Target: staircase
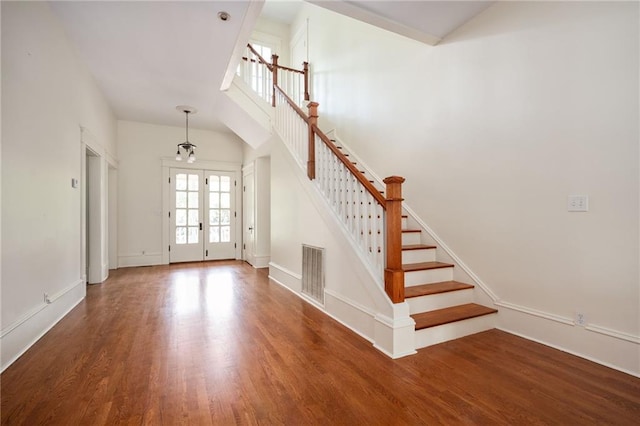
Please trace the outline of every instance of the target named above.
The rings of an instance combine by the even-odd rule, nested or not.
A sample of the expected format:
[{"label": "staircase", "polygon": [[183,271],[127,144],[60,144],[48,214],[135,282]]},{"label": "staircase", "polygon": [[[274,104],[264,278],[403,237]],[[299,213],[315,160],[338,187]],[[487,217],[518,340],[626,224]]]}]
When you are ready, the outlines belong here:
[{"label": "staircase", "polygon": [[[402,268],[404,272],[404,297],[409,306],[409,311],[415,322],[415,335],[416,349],[422,348],[494,328],[498,310],[474,303],[476,289],[473,285],[453,280],[455,264],[438,262],[438,246],[423,242],[428,239],[421,230],[404,211],[402,217]],[[334,137],[331,140],[337,147],[367,178],[382,193],[381,184],[374,179],[362,164],[352,160],[354,155],[350,153],[342,143]]]},{"label": "staircase", "polygon": [[493,328],[497,310],[473,303],[475,286],[453,280],[454,265],[437,261],[437,246],[420,244],[422,231],[418,229],[412,229],[407,226],[408,216],[403,216],[402,254],[405,283],[405,299],[409,305],[411,317],[415,320],[415,334],[416,348],[421,348]]},{"label": "staircase", "polygon": [[[386,187],[360,164],[341,142],[330,138],[317,127],[317,104],[311,101],[308,114],[301,110],[302,93],[308,101],[307,79],[309,71],[305,62],[303,72],[279,66],[275,54],[272,63],[268,63],[249,46],[244,61],[252,66],[259,64],[263,67],[262,75],[273,75],[268,84],[263,84],[261,96],[275,107],[275,128],[302,169],[306,169],[308,178],[314,183],[338,218],[378,282],[384,289],[393,304],[407,303],[409,315],[415,323],[414,348],[418,349],[493,328],[498,310],[474,303],[477,298],[475,286],[454,280],[454,264],[439,261],[447,256],[434,245],[428,243],[431,238],[418,226],[419,222],[410,216],[402,206],[401,185],[404,179],[396,176],[385,179]],[[290,81],[300,75],[304,83],[294,84],[298,91],[291,96],[277,81]],[[287,77],[287,72],[293,72],[294,77]]]}]

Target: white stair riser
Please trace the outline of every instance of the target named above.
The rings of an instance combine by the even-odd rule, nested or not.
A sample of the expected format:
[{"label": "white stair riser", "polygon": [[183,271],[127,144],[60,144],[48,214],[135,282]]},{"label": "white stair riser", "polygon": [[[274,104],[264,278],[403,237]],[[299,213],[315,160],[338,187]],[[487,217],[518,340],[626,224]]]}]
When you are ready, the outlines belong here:
[{"label": "white stair riser", "polygon": [[420,244],[421,242],[420,237],[421,233],[419,232],[403,232],[402,235],[402,245],[411,245]]},{"label": "white stair riser", "polygon": [[407,229],[408,227],[408,218],[404,217],[401,220],[401,229]]},{"label": "white stair riser", "polygon": [[452,280],[453,272],[453,267],[447,267],[443,268],[439,268],[426,270],[404,272],[405,286],[410,286],[440,282]]},{"label": "white stair riser", "polygon": [[420,313],[474,302],[473,301],[473,288],[461,290],[410,298],[405,299],[409,303],[410,314]]},{"label": "white stair riser", "polygon": [[436,260],[436,248],[431,249],[407,250],[402,250],[402,263],[405,264],[427,262]]},{"label": "white stair riser", "polygon": [[459,338],[469,335],[495,328],[495,324],[497,316],[495,313],[478,317],[446,324],[415,331],[415,337],[416,349],[425,347]]}]

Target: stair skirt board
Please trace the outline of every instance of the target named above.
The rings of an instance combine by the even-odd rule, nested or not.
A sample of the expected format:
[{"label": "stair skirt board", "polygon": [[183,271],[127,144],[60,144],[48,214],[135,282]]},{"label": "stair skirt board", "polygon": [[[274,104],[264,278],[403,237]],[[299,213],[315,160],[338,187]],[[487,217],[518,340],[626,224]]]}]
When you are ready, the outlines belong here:
[{"label": "stair skirt board", "polygon": [[416,349],[422,348],[452,340],[495,328],[495,323],[497,318],[496,313],[476,317],[418,330],[415,333],[415,341]]},{"label": "stair skirt board", "polygon": [[409,305],[410,313],[411,315],[424,312],[447,308],[447,307],[472,303],[474,298],[474,287],[466,289],[422,296],[409,298],[405,299]]},{"label": "stair skirt board", "polygon": [[443,268],[413,271],[405,271],[405,286],[411,286],[448,281],[452,280],[453,274],[453,267],[447,267]]}]

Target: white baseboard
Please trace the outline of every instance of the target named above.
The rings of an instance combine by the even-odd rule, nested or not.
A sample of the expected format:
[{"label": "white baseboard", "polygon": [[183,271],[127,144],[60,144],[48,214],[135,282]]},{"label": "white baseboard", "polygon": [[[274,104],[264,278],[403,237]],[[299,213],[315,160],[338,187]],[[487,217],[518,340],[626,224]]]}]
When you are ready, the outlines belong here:
[{"label": "white baseboard", "polygon": [[125,267],[146,266],[159,265],[163,264],[162,253],[147,253],[145,254],[124,254],[118,255],[118,268]]},{"label": "white baseboard", "polygon": [[268,255],[255,255],[257,256],[252,256],[245,259],[244,260],[248,263],[255,268],[265,268],[270,266],[270,256]]},{"label": "white baseboard", "polygon": [[497,304],[502,308],[499,311],[497,328],[501,330],[574,355],[640,378],[640,339],[636,336],[589,324],[585,327],[574,325],[573,321],[567,318],[553,316],[551,319],[548,314],[528,309],[518,309],[518,305],[508,304]]},{"label": "white baseboard", "polygon": [[[271,268],[269,278],[277,284],[288,290],[298,297],[324,313],[339,323],[352,331],[369,342],[374,343],[372,338],[355,329],[325,309],[324,307],[293,288],[276,277],[277,276],[282,277],[281,272],[287,274],[287,269],[275,264],[272,262],[268,265],[281,273],[271,274]],[[284,281],[296,280],[296,276],[297,274],[289,272],[290,280],[285,279]],[[301,277],[297,279],[300,281]],[[367,313],[361,310],[361,312]]]},{"label": "white baseboard", "polygon": [[251,265],[255,268],[264,268],[269,267],[270,261],[270,256],[268,255],[255,255],[253,261],[255,262]]},{"label": "white baseboard", "polygon": [[86,296],[86,288],[84,280],[80,279],[57,293],[49,296],[50,303],[42,303],[27,312],[23,316],[6,327],[0,333],[0,342],[2,349],[0,357],[1,361],[1,371],[3,371],[13,363],[79,303]]},{"label": "white baseboard", "polygon": [[285,287],[293,292],[298,295],[302,294],[301,293],[301,283],[302,277],[301,275],[289,270],[286,268],[273,262],[269,262],[269,278],[273,280],[277,283]]},{"label": "white baseboard", "polygon": [[[391,358],[395,359],[416,353],[414,338],[414,322],[410,317],[401,315],[399,321],[384,317],[373,310],[363,305],[329,289],[325,289],[325,302],[323,306],[301,293],[301,276],[271,261],[269,278],[319,310],[364,339],[372,343],[375,348]],[[408,315],[408,304],[405,311]]]}]

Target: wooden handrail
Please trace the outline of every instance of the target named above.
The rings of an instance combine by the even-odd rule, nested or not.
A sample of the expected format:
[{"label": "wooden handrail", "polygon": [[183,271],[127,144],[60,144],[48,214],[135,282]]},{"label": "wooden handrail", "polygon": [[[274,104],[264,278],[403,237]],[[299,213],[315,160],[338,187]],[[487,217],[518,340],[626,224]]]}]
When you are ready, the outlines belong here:
[{"label": "wooden handrail", "polygon": [[304,70],[299,70],[295,69],[280,65],[277,65],[277,68],[292,72],[298,73],[300,74],[304,74]]},{"label": "wooden handrail", "polygon": [[[372,183],[367,180],[357,167],[354,166],[349,160],[335,145],[318,127],[315,123],[310,126],[314,134],[318,135],[320,138],[334,154],[366,189],[383,208],[386,209],[386,199],[375,187]],[[309,118],[279,86],[274,86],[276,90],[280,93],[294,111],[309,125]]]},{"label": "wooden handrail", "polygon": [[247,46],[253,54],[257,56],[259,58],[260,62],[267,66],[267,68],[271,71],[273,71],[273,66],[262,57],[251,45],[252,44],[248,44]]},{"label": "wooden handrail", "polygon": [[308,117],[283,90],[278,86],[274,86],[277,91],[284,97],[287,102],[302,119],[307,123],[309,122],[309,118]]},{"label": "wooden handrail", "polygon": [[259,61],[251,60],[246,57],[242,57],[243,60],[248,60],[252,62],[258,62],[262,63],[267,66],[270,71],[273,71],[274,66],[279,69],[283,69],[284,70],[301,74],[305,74],[304,69],[300,70],[277,64],[273,64],[268,62],[248,43],[248,47],[252,53],[258,57]]},{"label": "wooden handrail", "polygon": [[334,154],[354,176],[367,190],[382,207],[386,210],[386,199],[374,185],[365,178],[363,174],[335,145],[315,124],[311,126],[316,135],[320,137],[320,138]]}]

